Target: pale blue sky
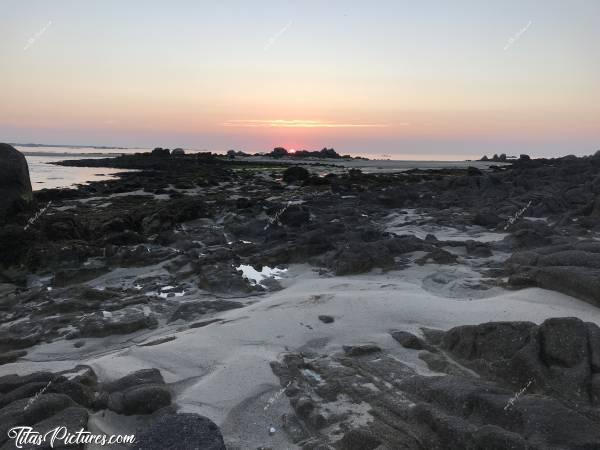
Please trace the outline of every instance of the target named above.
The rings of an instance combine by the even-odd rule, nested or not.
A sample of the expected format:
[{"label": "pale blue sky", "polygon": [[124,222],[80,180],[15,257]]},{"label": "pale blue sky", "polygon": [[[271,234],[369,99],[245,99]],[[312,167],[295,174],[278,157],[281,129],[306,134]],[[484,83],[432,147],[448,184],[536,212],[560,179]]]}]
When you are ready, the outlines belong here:
[{"label": "pale blue sky", "polygon": [[0,74],[0,141],[145,146],[179,146],[217,150],[236,148],[257,151],[281,145],[305,148],[335,147],[344,153],[477,156],[495,152],[543,154],[588,154],[600,148],[600,51],[600,1],[390,1],[283,1],[61,1],[0,0],[0,53],[3,62]]}]

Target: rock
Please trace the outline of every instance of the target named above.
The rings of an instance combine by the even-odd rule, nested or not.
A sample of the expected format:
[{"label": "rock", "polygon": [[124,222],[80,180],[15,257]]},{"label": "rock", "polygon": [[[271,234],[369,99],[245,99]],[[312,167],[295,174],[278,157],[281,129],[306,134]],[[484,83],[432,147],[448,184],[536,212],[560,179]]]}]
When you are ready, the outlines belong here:
[{"label": "rock", "polygon": [[24,209],[32,203],[33,199],[32,189],[29,174],[28,164],[23,154],[10,145],[6,144],[0,143],[0,217],[6,217],[10,214]]},{"label": "rock", "polygon": [[422,265],[431,262],[444,265],[453,264],[457,263],[457,256],[443,249],[439,248],[434,248],[433,250],[421,258],[415,261],[418,264]]},{"label": "rock", "polygon": [[310,212],[308,208],[304,206],[300,205],[288,205],[278,217],[280,223],[288,226],[295,227],[299,227],[309,222],[310,220]]},{"label": "rock", "polygon": [[154,368],[150,369],[143,369],[132,373],[113,381],[104,383],[102,386],[102,390],[111,393],[117,391],[121,391],[144,384],[164,384],[164,380],[159,370]]},{"label": "rock", "polygon": [[540,268],[535,268],[532,273],[536,284],[540,287],[556,291],[579,298],[600,307],[600,270],[583,267],[542,267]]},{"label": "rock", "polygon": [[[517,433],[535,448],[592,448],[600,444],[600,428],[592,420],[566,407],[559,401],[548,397],[528,395],[526,392],[514,400],[514,391],[501,388],[491,382],[470,378],[447,375],[440,377],[427,377],[419,376],[408,378],[400,384],[399,388],[413,397],[429,404],[428,408],[413,408],[412,413],[415,419],[426,423],[437,431],[438,437],[452,448],[474,448],[470,442],[474,432],[478,427],[472,427],[463,417],[475,424],[485,424],[497,427],[492,435],[494,441],[506,439],[515,443],[523,443],[514,435]],[[495,448],[487,445],[482,448]]]},{"label": "rock", "polygon": [[58,376],[49,372],[35,372],[31,374],[22,376],[12,374],[14,375],[7,375],[0,377],[0,393],[7,393],[27,384],[32,383],[47,383],[58,378]]},{"label": "rock", "polygon": [[364,345],[343,346],[343,349],[346,355],[352,357],[353,357],[366,355],[382,351],[380,347],[374,344],[362,344]]},{"label": "rock", "polygon": [[599,373],[600,351],[597,346],[600,341],[600,328],[594,324],[584,322],[576,318],[553,318],[545,321],[539,326],[529,322],[492,322],[479,325],[457,327],[448,331],[443,339],[442,348],[455,357],[463,364],[492,379],[505,383],[515,389],[519,389],[534,380],[534,384],[529,389],[555,396],[567,402],[592,405],[594,388],[591,383],[593,374]]},{"label": "rock", "polygon": [[[63,394],[45,393],[34,398],[28,399],[26,404],[27,408],[24,408],[24,423],[33,424],[37,423],[63,410],[67,407],[74,405],[74,402],[67,396]],[[22,401],[20,399],[17,403]],[[7,407],[10,408],[12,404]],[[0,411],[1,416],[2,411]]]},{"label": "rock", "polygon": [[240,308],[244,306],[242,303],[234,301],[222,299],[210,301],[196,301],[183,303],[179,305],[167,322],[172,322],[180,319],[189,320],[194,320],[199,315],[204,315],[210,313],[227,311],[228,310]]},{"label": "rock", "polygon": [[236,207],[239,209],[247,209],[252,207],[253,206],[253,202],[248,198],[244,197],[239,197],[241,198],[236,199]]},{"label": "rock", "polygon": [[302,167],[298,166],[293,166],[286,169],[283,173],[283,181],[287,183],[291,183],[308,180],[310,174],[308,170]]},{"label": "rock", "polygon": [[470,360],[481,359],[488,360],[510,358],[528,342],[530,333],[535,329],[536,325],[530,322],[491,322],[478,325],[456,327],[445,333],[441,346],[458,358]]},{"label": "rock", "polygon": [[156,328],[158,324],[156,317],[152,314],[148,314],[135,307],[127,307],[111,313],[111,316],[107,317],[100,313],[86,315],[78,324],[79,330],[79,334],[73,334],[70,338],[81,337],[102,337],[114,334],[127,334],[132,333],[141,329],[151,328]]},{"label": "rock", "polygon": [[[296,412],[296,419],[308,428],[310,435],[302,441],[311,449],[331,445],[339,449],[446,449],[539,449],[596,448],[600,443],[600,429],[597,424],[597,410],[585,409],[578,410],[582,405],[565,403],[535,389],[535,384],[520,386],[516,389],[505,387],[505,380],[491,381],[480,371],[481,377],[466,369],[446,376],[421,376],[396,358],[382,351],[376,357],[356,359],[338,355],[319,355],[285,354],[281,363],[271,364],[283,387],[293,380],[294,387],[293,396],[290,400]],[[327,403],[341,399],[355,405],[362,405],[367,414],[333,414],[329,418],[326,426],[341,430],[342,438],[318,431],[311,422],[316,412],[326,408]],[[509,341],[514,334],[503,325],[505,339]],[[442,358],[443,353],[420,352]],[[319,373],[319,383],[314,382],[314,372]]]},{"label": "rock", "polygon": [[340,450],[375,450],[381,443],[370,431],[362,429],[353,429],[345,433],[339,443]]},{"label": "rock", "polygon": [[92,386],[71,380],[66,380],[64,381],[54,382],[47,387],[47,392],[59,393],[67,396],[80,405],[88,407],[92,407],[95,399],[95,382]]},{"label": "rock", "polygon": [[185,153],[184,149],[180,148],[176,148],[172,150],[171,155],[174,156],[181,156],[185,155]]},{"label": "rock", "polygon": [[154,149],[153,149],[151,153],[153,156],[164,157],[171,155],[169,149],[165,149],[158,147]]},{"label": "rock", "polygon": [[45,392],[50,384],[42,382],[33,382],[21,386],[7,393],[0,396],[0,408],[1,408],[17,400],[26,398],[30,398],[41,392]]},{"label": "rock", "polygon": [[472,224],[486,227],[490,227],[490,228],[498,226],[499,224],[503,222],[503,219],[491,210],[486,209],[476,213],[472,220]]},{"label": "rock", "polygon": [[118,391],[110,394],[108,400],[108,408],[118,413],[127,415],[138,414],[150,414],[171,404],[171,395],[167,388],[163,385],[144,384],[144,385],[132,387],[124,391]]},{"label": "rock", "polygon": [[[20,264],[24,259],[24,255],[26,255],[33,245],[35,240],[33,236],[25,230],[22,226],[14,224],[8,224],[10,225],[0,226],[0,247],[2,250],[0,253],[0,267],[14,267]],[[4,217],[5,213],[0,213],[0,217]]]},{"label": "rock", "polygon": [[[51,417],[35,424],[34,430],[42,434],[45,434],[59,427],[65,427],[69,433],[77,433],[82,429],[86,430],[89,416],[88,411],[84,408],[76,406],[69,406]],[[56,444],[60,445],[62,441],[56,441]],[[47,441],[47,447],[41,447],[44,448],[50,448]]]},{"label": "rock", "polygon": [[404,331],[394,331],[390,334],[394,339],[404,347],[410,349],[421,350],[427,347],[427,344],[423,342],[423,340],[411,333]]},{"label": "rock", "polygon": [[393,266],[395,262],[389,245],[386,245],[386,241],[379,241],[375,242],[351,242],[346,244],[340,249],[330,254],[324,261],[326,266],[331,268],[337,276],[356,274],[367,272],[375,268],[389,268]]},{"label": "rock", "polygon": [[13,362],[26,355],[27,353],[26,351],[22,350],[15,350],[13,351],[9,351],[4,353],[0,353],[0,365],[1,365]]},{"label": "rock", "polygon": [[515,249],[525,249],[539,247],[551,244],[552,240],[551,237],[553,233],[552,229],[547,225],[538,221],[533,222],[527,221],[520,221],[515,224],[510,226],[509,229],[513,230],[513,237]]},{"label": "rock", "polygon": [[136,443],[129,449],[134,450],[161,450],[165,449],[176,450],[189,450],[193,449],[212,450],[226,450],[222,435],[216,424],[206,417],[195,414],[185,413],[187,414],[167,414],[160,417],[149,425],[147,429],[136,436]]},{"label": "rock", "polygon": [[329,324],[334,322],[334,318],[332,316],[326,315],[319,315],[318,318],[320,321],[326,324]]}]

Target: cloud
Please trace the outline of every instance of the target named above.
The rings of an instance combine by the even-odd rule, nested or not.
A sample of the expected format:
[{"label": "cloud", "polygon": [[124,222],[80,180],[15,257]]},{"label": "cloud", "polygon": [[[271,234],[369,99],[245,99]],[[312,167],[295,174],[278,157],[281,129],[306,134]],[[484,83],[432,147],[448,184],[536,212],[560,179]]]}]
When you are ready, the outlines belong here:
[{"label": "cloud", "polygon": [[223,123],[223,126],[232,127],[260,127],[283,128],[377,128],[388,127],[388,124],[366,123],[340,123],[327,121],[309,120],[290,120],[274,119],[272,120],[230,120]]}]

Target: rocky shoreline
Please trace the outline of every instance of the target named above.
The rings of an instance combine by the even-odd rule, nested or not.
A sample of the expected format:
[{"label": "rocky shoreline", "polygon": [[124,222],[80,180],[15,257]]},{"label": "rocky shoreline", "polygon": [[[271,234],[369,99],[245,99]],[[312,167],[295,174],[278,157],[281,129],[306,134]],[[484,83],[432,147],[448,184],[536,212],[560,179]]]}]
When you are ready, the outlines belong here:
[{"label": "rocky shoreline", "polygon": [[[124,352],[133,344],[147,354],[209,332],[218,339],[221,330],[246,316],[259,313],[265,301],[286,292],[295,266],[310,267],[319,279],[343,283],[355,276],[387,277],[419,270],[426,272],[418,285],[435,297],[495,302],[495,295],[532,288],[552,290],[585,302],[593,312],[600,305],[600,155],[549,160],[522,158],[505,167],[363,173],[360,169],[330,170],[329,166],[247,162],[208,155],[128,155],[104,160],[82,160],[68,164],[137,170],[124,173],[117,179],[66,189],[33,191],[33,198],[4,214],[0,230],[0,415],[12,416],[42,384],[64,375],[54,370],[22,375],[53,360],[45,349],[70,347],[81,360],[98,358],[101,345]],[[270,359],[274,380],[278,379],[289,409],[271,420],[276,435],[257,436],[252,448],[238,442],[245,424],[211,418],[221,427],[225,441],[212,422],[206,422],[206,436],[195,435],[169,448],[435,449],[465,448],[591,449],[600,445],[600,332],[596,325],[573,318],[550,318],[557,304],[548,301],[548,314],[534,322],[490,320],[490,323],[432,328],[391,329],[382,340],[387,348],[356,331],[356,342],[319,344],[316,328],[337,330],[344,307],[314,316],[315,322],[302,322],[303,343]],[[174,413],[185,392],[183,380],[166,383],[156,366],[144,366],[152,380],[131,394],[128,388],[109,390],[93,370],[101,367],[94,359],[85,369],[85,383],[76,377],[70,391],[50,390],[39,396],[49,405],[43,414],[14,416],[19,423],[38,426],[68,417],[77,422],[106,409],[119,416],[141,416],[138,448],[161,448],[155,437],[204,417]],[[311,308],[346,288],[333,289],[304,299]],[[390,340],[418,356],[399,361]],[[156,407],[139,410],[136,398],[156,399]],[[527,388],[509,408],[503,409],[526,384]]]}]

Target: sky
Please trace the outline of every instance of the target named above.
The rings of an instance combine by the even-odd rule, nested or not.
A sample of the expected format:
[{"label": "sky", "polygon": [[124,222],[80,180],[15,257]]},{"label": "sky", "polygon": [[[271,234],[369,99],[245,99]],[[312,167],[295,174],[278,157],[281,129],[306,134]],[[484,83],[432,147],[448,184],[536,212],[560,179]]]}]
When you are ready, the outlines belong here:
[{"label": "sky", "polygon": [[232,149],[256,152],[283,146],[289,149],[335,148],[339,153],[410,159],[464,159],[499,153],[549,156],[593,154],[600,146],[600,0],[404,1],[312,1],[202,1],[102,0],[94,1],[0,0],[0,142],[178,147],[216,151]]}]

